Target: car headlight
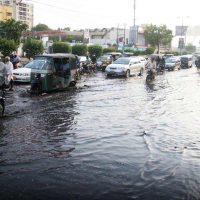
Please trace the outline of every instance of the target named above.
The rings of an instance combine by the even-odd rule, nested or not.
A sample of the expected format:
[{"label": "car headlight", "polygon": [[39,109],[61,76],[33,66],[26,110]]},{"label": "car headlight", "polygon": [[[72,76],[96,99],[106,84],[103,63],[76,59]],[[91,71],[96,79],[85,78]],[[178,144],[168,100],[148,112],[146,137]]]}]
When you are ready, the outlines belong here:
[{"label": "car headlight", "polygon": [[29,76],[29,74],[27,73],[23,73],[20,75],[25,76]]},{"label": "car headlight", "polygon": [[124,71],[125,69],[125,67],[121,66],[123,67],[119,67],[119,69]]}]

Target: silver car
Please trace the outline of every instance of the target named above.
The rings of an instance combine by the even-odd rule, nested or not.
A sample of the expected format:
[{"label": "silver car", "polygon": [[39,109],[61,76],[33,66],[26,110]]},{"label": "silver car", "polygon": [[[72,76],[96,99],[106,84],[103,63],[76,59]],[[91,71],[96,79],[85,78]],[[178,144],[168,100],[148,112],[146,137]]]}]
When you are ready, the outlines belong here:
[{"label": "silver car", "polygon": [[137,56],[135,57],[121,57],[119,58],[111,64],[106,67],[105,71],[108,77],[109,76],[122,76],[129,77],[131,75],[136,75],[134,76],[141,75],[142,75],[144,70],[144,66],[141,62],[139,58]]}]

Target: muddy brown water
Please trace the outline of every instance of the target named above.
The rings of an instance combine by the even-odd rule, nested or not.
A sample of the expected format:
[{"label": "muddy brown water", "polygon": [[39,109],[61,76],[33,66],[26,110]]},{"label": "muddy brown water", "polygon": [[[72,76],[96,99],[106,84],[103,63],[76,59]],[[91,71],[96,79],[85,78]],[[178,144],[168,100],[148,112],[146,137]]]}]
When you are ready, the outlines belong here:
[{"label": "muddy brown water", "polygon": [[0,119],[0,199],[4,200],[45,199],[51,200],[56,199],[141,199],[145,200],[154,199],[177,199],[200,200],[200,126],[199,122],[200,110],[200,75],[194,68],[171,72],[167,72],[163,75],[157,76],[155,82],[149,85],[145,85],[145,77],[115,78],[108,79],[100,72],[88,77],[83,77],[78,84],[78,88],[67,91],[48,94],[38,97],[30,97],[26,92],[30,85],[15,85],[15,91],[6,94],[6,117]]}]

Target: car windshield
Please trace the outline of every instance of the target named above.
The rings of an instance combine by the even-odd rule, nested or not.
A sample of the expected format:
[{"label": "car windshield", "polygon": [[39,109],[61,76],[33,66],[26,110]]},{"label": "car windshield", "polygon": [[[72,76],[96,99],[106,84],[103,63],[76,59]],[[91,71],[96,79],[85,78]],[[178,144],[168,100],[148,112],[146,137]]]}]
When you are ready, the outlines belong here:
[{"label": "car windshield", "polygon": [[111,59],[107,56],[102,56],[98,58],[98,61],[106,60]]},{"label": "car windshield", "polygon": [[170,58],[166,59],[166,62],[169,63],[175,63],[176,61],[176,59],[174,58],[168,57]]},{"label": "car windshield", "polygon": [[114,64],[124,64],[125,65],[129,64],[130,60],[131,59],[125,58],[121,58],[117,59],[115,62],[114,60]]},{"label": "car windshield", "polygon": [[30,63],[28,64],[30,64],[30,68],[34,69],[38,69],[43,70],[52,69],[53,67],[52,63],[52,59],[47,57],[36,57],[35,60],[34,60]]},{"label": "car windshield", "polygon": [[188,58],[186,57],[181,57],[181,61],[188,61]]}]

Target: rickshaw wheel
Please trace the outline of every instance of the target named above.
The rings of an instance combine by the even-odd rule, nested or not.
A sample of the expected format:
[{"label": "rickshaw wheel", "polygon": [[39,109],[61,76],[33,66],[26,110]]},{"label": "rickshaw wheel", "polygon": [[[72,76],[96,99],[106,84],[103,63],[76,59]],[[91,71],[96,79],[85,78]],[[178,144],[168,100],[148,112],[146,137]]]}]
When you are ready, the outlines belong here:
[{"label": "rickshaw wheel", "polygon": [[76,85],[76,81],[72,81],[69,86],[72,87],[74,87]]}]

